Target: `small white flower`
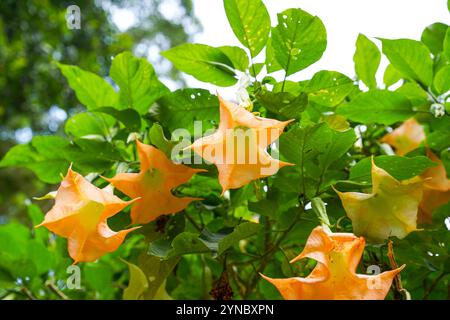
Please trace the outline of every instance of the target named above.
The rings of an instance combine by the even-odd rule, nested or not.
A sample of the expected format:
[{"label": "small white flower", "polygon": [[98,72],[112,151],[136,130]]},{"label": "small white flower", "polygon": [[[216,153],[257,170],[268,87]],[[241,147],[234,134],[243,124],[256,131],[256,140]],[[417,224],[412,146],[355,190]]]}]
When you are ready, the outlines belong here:
[{"label": "small white flower", "polygon": [[435,118],[439,118],[445,115],[445,109],[443,105],[441,104],[435,103],[433,104],[432,104],[429,111]]},{"label": "small white flower", "polygon": [[250,99],[250,97],[248,93],[247,88],[250,84],[250,78],[248,74],[244,74],[239,80],[239,86],[236,94],[238,103],[239,105],[240,106],[247,109],[251,109],[253,105]]}]

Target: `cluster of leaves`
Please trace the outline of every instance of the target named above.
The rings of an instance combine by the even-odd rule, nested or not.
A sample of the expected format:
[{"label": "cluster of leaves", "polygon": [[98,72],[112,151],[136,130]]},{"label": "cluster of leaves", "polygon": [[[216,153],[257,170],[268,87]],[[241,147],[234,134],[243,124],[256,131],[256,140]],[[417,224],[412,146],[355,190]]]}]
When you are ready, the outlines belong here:
[{"label": "cluster of leaves", "polygon": [[[222,194],[214,167],[202,165],[208,172],[194,177],[187,183],[173,190],[174,194],[204,199],[192,203],[183,211],[171,216],[163,216],[133,233],[119,251],[84,266],[86,284],[102,298],[116,297],[126,277],[122,270],[129,268],[129,284],[122,294],[127,299],[147,298],[205,299],[210,297],[244,299],[258,298],[271,299],[281,297],[273,286],[260,278],[259,272],[279,278],[308,275],[315,265],[313,260],[304,259],[294,264],[288,262],[298,254],[312,230],[319,224],[329,225],[333,231],[352,232],[353,228],[333,187],[341,191],[364,191],[371,187],[371,160],[397,180],[407,180],[423,173],[435,164],[427,157],[426,146],[438,155],[450,176],[450,104],[447,100],[450,87],[450,33],[448,25],[437,23],[425,28],[421,41],[406,39],[370,39],[363,35],[358,36],[354,58],[356,80],[335,71],[322,70],[306,81],[290,81],[288,77],[304,69],[320,59],[327,45],[326,30],[321,20],[300,9],[289,9],[278,14],[277,26],[272,27],[268,12],[261,0],[224,0],[224,7],[233,32],[246,49],[231,46],[213,47],[203,44],[184,44],[161,53],[180,70],[202,81],[221,86],[232,86],[247,72],[254,78],[246,89],[252,110],[264,117],[282,120],[295,119],[280,138],[278,151],[282,159],[296,165],[280,169],[278,173]],[[65,125],[66,137],[46,136],[35,137],[30,143],[13,147],[0,163],[0,167],[21,166],[32,170],[41,181],[55,184],[70,165],[100,187],[106,184],[98,175],[108,176],[137,169],[134,139],[138,137],[168,154],[177,141],[175,137],[168,138],[175,129],[183,128],[195,135],[193,121],[202,121],[202,131],[218,126],[219,104],[216,96],[203,89],[182,89],[171,92],[158,79],[152,66],[146,61],[126,52],[114,57],[109,75],[114,84],[94,74],[74,66],[60,64],[59,68],[86,110],[69,118]],[[65,279],[59,266],[68,264],[65,252],[58,251],[60,239],[37,230],[32,234],[22,226],[10,224],[0,227],[1,248],[10,248],[0,253],[0,268],[9,294],[27,290],[40,297],[47,297],[41,285],[53,279]],[[402,274],[402,282],[413,298],[447,299],[449,234],[447,228],[450,205],[446,204],[433,211],[433,223],[422,226],[424,230],[410,233],[405,239],[394,239],[396,260],[407,265]],[[395,155],[390,147],[379,140],[412,116],[425,128],[427,142],[403,156]],[[384,270],[391,269],[387,255],[387,242],[367,245],[359,268],[363,273],[369,265],[379,265]],[[129,224],[129,215],[125,212],[110,219],[112,229],[122,229]],[[382,52],[391,63],[384,72],[382,84],[376,79]],[[56,290],[75,297],[82,293],[66,289],[64,282],[56,282]],[[285,77],[280,83],[270,74],[283,69]],[[400,298],[402,291],[398,283],[390,296]],[[10,245],[12,237],[24,245],[19,250]],[[326,212],[315,204],[318,198],[327,203]],[[16,269],[19,260],[22,265],[36,266],[28,270]],[[50,259],[33,258],[40,251]],[[257,62],[264,49],[265,62]],[[117,260],[118,255],[127,260],[127,264]]]},{"label": "cluster of leaves", "polygon": [[[4,156],[10,147],[28,138],[31,133],[35,135],[56,134],[62,133],[61,126],[67,114],[77,113],[84,108],[79,102],[70,88],[61,89],[61,84],[64,80],[54,61],[63,61],[97,73],[105,73],[110,67],[110,57],[129,49],[139,55],[145,55],[150,47],[163,50],[190,40],[191,33],[200,28],[193,15],[192,4],[190,0],[179,1],[179,22],[168,19],[161,10],[164,0],[140,1],[109,1],[95,2],[88,0],[79,0],[75,4],[80,8],[82,17],[81,29],[69,29],[66,20],[67,8],[75,3],[67,0],[53,1],[31,0],[25,3],[12,0],[5,0],[0,3],[0,94],[2,98],[0,104],[0,157]],[[10,169],[0,171],[0,209],[2,216],[20,218],[26,215],[26,208],[23,204],[25,198],[30,194],[36,194],[47,190],[48,186],[34,178],[32,174],[25,170]],[[135,24],[123,33],[118,29],[113,20],[113,14],[117,8],[126,9],[135,14]],[[174,82],[183,83],[180,72],[168,64],[161,63],[162,57],[158,56],[154,61],[159,68],[159,76],[169,77]],[[189,30],[185,29],[184,25],[189,25]]]}]

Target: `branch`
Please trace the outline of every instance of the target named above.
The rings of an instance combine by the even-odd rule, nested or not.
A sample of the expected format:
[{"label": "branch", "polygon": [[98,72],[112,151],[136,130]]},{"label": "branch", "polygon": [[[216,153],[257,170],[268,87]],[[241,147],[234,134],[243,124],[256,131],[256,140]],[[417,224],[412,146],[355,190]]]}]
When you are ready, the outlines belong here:
[{"label": "branch", "polygon": [[[395,285],[396,289],[400,294],[404,296],[406,300],[411,300],[411,298],[410,294],[407,290],[403,288],[400,275],[399,273],[395,276],[394,281],[395,279]],[[398,267],[397,263],[396,262],[394,253],[393,244],[392,240],[389,240],[388,245],[388,256],[390,263],[392,269],[397,269]]]}]

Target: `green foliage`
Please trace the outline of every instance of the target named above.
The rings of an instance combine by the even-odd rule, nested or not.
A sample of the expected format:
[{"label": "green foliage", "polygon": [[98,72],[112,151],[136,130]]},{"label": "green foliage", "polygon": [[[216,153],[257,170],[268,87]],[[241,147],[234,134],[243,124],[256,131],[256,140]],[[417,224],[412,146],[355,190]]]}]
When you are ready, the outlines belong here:
[{"label": "green foliage", "polygon": [[[396,179],[401,180],[410,179],[421,174],[427,169],[436,165],[429,158],[422,156],[411,157],[389,156],[383,155],[372,158],[377,166],[385,170]],[[352,167],[349,178],[354,181],[371,183],[371,158],[368,157],[359,161],[356,165]]]},{"label": "green foliage", "polygon": [[278,25],[272,31],[272,38],[271,45],[273,49],[274,56],[277,61],[285,71],[287,76],[291,75],[307,67],[320,59],[326,48],[327,41],[325,27],[320,19],[300,9],[290,9],[278,14]]},{"label": "green foliage", "polygon": [[392,65],[405,76],[422,84],[430,87],[433,77],[433,61],[431,57],[429,49],[422,43],[414,40],[406,39],[391,40],[385,39],[381,39],[383,47],[383,52],[389,60]]},{"label": "green foliage", "polygon": [[265,47],[269,34],[271,25],[269,13],[261,0],[224,0],[224,6],[227,17],[233,31],[240,42],[250,51],[251,57],[256,57],[261,50]]},{"label": "green foliage", "polygon": [[349,102],[342,105],[337,108],[338,113],[353,121],[367,124],[372,123],[376,123],[388,125],[397,122],[405,120],[413,116],[414,114],[410,101],[403,95],[399,93],[385,90],[372,90],[367,92],[361,93],[354,99]]},{"label": "green foliage", "polygon": [[[164,57],[171,61],[178,69],[193,76],[200,81],[209,82],[219,86],[230,86],[236,83],[235,72],[233,71],[234,65],[226,51],[229,55],[229,50],[222,51],[220,48],[215,48],[207,45],[199,44],[184,44],[168,50],[162,53]],[[232,58],[236,58],[236,52],[232,50],[233,54]]]},{"label": "green foliage", "polygon": [[[129,52],[125,52],[116,56],[113,61],[110,72],[110,76],[120,88],[118,108],[131,108],[136,110],[142,114],[147,113],[152,103],[169,91],[158,79],[153,68],[146,59],[142,58],[138,59]],[[100,107],[113,106],[105,104]]]},{"label": "green foliage", "polygon": [[[279,293],[260,277],[259,273],[279,278],[308,276],[315,265],[309,258],[294,264],[289,263],[302,249],[312,229],[323,224],[333,232],[352,232],[352,225],[335,190],[365,191],[371,188],[371,161],[400,181],[416,177],[437,165],[426,155],[425,146],[441,158],[448,177],[450,170],[450,119],[448,109],[450,34],[445,24],[433,24],[423,31],[421,42],[407,39],[393,40],[381,39],[382,52],[390,62],[383,76],[385,88],[375,80],[382,55],[377,45],[362,34],[358,36],[354,57],[356,78],[334,71],[323,70],[300,82],[288,77],[318,61],[327,47],[326,30],[321,20],[300,9],[289,9],[278,14],[278,25],[272,28],[268,12],[262,1],[224,0],[225,12],[235,35],[245,48],[186,43],[177,45],[161,54],[178,69],[202,81],[221,86],[233,86],[244,72],[254,77],[246,87],[240,86],[239,96],[249,97],[245,107],[257,116],[290,122],[277,142],[266,149],[292,165],[280,169],[276,174],[256,180],[240,188],[222,192],[216,167],[204,163],[192,166],[207,169],[171,191],[175,196],[197,198],[188,207],[172,215],[161,216],[131,233],[117,251],[107,254],[96,262],[81,263],[81,288],[72,291],[67,284],[67,268],[72,262],[67,255],[67,242],[44,228],[31,228],[42,222],[44,215],[39,206],[27,203],[28,218],[9,221],[0,225],[0,294],[1,298],[78,299],[209,299],[224,290],[236,299],[280,299]],[[158,79],[158,74],[147,60],[125,51],[114,56],[108,79],[74,65],[58,63],[59,68],[82,106],[65,121],[64,131],[57,135],[34,136],[31,142],[12,147],[0,162],[0,168],[24,167],[32,171],[40,182],[54,185],[60,182],[70,165],[98,187],[106,187],[103,176],[140,171],[134,140],[153,145],[168,156],[182,143],[182,150],[204,133],[218,128],[221,115],[217,96],[205,89],[183,88],[171,91]],[[447,227],[449,204],[434,209],[432,223],[418,226],[424,231],[411,232],[404,240],[393,239],[397,263],[407,265],[401,280],[414,299],[430,298],[447,299],[448,267],[448,234]],[[380,139],[413,116],[423,127],[427,140],[405,156],[398,156]],[[377,264],[385,271],[394,268],[388,263],[386,243],[375,245],[367,241],[359,273],[363,273],[366,266]],[[112,230],[126,229],[130,222],[128,208],[107,221]],[[281,82],[266,74],[283,69],[285,77]],[[400,299],[402,291],[394,284],[390,297]],[[265,62],[255,62],[260,51],[266,53]],[[123,194],[115,190],[117,197],[127,199]],[[46,202],[42,205],[47,210],[51,205]]]},{"label": "green foliage", "polygon": [[356,51],[354,57],[355,68],[356,74],[360,80],[366,84],[366,86],[373,90],[377,85],[375,76],[379,66],[381,58],[381,54],[377,46],[363,34],[359,34],[356,43]]}]

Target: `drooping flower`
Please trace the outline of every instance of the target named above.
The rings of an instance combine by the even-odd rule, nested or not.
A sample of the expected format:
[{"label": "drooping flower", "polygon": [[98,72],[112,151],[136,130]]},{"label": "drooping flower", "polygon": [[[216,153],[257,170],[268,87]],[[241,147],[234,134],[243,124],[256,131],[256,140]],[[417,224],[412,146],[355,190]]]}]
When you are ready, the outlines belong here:
[{"label": "drooping flower", "polygon": [[225,190],[239,188],[258,178],[265,177],[275,174],[282,166],[293,165],[273,158],[266,152],[266,147],[275,141],[282,133],[287,124],[292,121],[279,122],[278,120],[259,117],[248,111],[244,108],[230,102],[224,101],[219,96],[220,106],[220,122],[219,127],[216,132],[211,135],[196,140],[190,147],[199,155],[207,161],[215,164],[219,173],[219,181],[224,192]]},{"label": "drooping flower", "polygon": [[425,140],[425,133],[423,128],[414,118],[410,118],[392,132],[385,135],[380,141],[390,145],[395,148],[396,153],[401,156],[406,154],[411,151],[419,147],[421,143]]},{"label": "drooping flower", "polygon": [[346,192],[344,193],[336,191],[340,198],[347,215],[352,221],[353,229],[355,234],[363,236],[367,239],[372,242],[378,243],[382,242],[391,236],[395,236],[401,239],[413,231],[417,230],[417,216],[419,204],[422,198],[423,188],[423,180],[417,177],[408,180],[400,181],[397,180],[384,170],[376,166],[372,158],[372,193]]},{"label": "drooping flower", "polygon": [[289,263],[293,263],[305,258],[316,260],[317,264],[310,274],[306,278],[298,277],[279,279],[274,279],[261,275],[276,287],[284,299],[291,300],[381,300],[385,298],[395,277],[404,267],[373,275],[356,274],[356,269],[364,252],[365,242],[364,237],[358,237],[350,233],[331,233],[320,227],[316,227],[311,233],[302,252]]},{"label": "drooping flower", "polygon": [[442,162],[431,150],[427,149],[427,156],[433,161],[437,163],[437,166],[428,168],[421,176],[424,180],[424,185],[423,198],[419,207],[419,223],[431,223],[433,210],[436,209],[450,201],[450,179],[447,179],[446,170]]},{"label": "drooping flower", "polygon": [[119,173],[114,177],[106,180],[122,192],[132,198],[141,198],[131,207],[131,218],[133,223],[145,224],[150,222],[162,215],[176,213],[186,208],[193,200],[201,200],[197,198],[185,197],[180,198],[172,195],[172,189],[188,181],[195,173],[206,171],[202,169],[194,169],[184,165],[174,163],[161,151],[152,146],[136,141],[140,164],[140,173]]},{"label": "drooping flower", "polygon": [[75,263],[85,261],[95,261],[106,253],[115,251],[124,240],[127,234],[137,228],[132,228],[115,232],[108,227],[107,219],[113,216],[135,200],[123,201],[108,191],[97,188],[78,173],[69,168],[68,172],[57,191],[54,206],[45,216],[44,221],[36,227],[44,226],[56,234],[60,236],[68,239],[68,251]]}]

